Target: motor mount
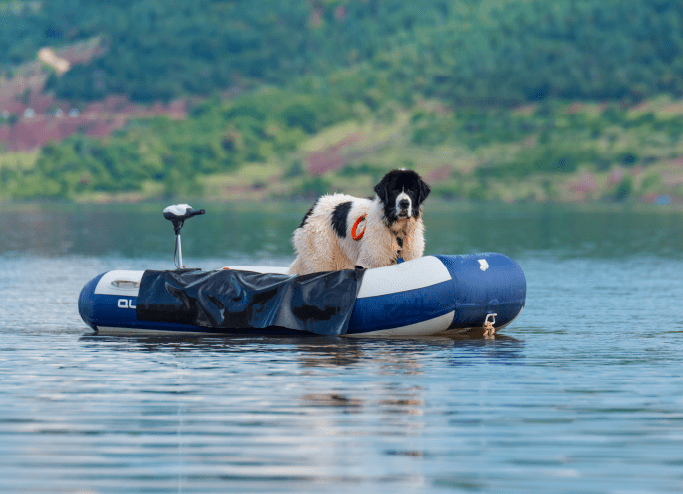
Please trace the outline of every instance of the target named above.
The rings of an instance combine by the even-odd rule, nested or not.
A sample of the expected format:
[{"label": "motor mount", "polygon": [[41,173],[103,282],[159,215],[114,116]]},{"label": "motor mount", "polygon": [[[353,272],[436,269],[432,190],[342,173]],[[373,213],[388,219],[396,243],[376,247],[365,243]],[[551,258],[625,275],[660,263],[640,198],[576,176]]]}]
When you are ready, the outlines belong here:
[{"label": "motor mount", "polygon": [[163,211],[163,217],[172,222],[176,238],[174,257],[174,263],[178,269],[184,268],[182,257],[180,233],[185,221],[193,216],[205,214],[205,209],[195,209],[187,204],[178,204],[166,207]]}]

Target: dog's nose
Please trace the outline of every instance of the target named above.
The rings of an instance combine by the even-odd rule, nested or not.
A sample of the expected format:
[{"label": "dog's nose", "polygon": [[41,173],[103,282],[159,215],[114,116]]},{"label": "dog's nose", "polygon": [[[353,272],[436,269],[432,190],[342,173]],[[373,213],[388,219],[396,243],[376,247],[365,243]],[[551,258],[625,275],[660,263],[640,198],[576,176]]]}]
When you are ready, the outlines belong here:
[{"label": "dog's nose", "polygon": [[410,203],[408,200],[404,199],[400,201],[399,202],[399,208],[403,210],[409,209]]}]

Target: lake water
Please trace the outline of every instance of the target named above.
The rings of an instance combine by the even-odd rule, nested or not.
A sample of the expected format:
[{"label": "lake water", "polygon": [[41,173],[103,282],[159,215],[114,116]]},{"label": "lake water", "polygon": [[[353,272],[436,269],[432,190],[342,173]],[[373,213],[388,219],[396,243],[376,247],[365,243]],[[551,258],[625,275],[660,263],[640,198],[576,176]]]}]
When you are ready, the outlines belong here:
[{"label": "lake water", "polygon": [[[426,203],[427,254],[463,254],[497,250],[520,263],[528,281],[527,304],[520,317],[494,339],[383,339],[235,337],[190,339],[94,336],[78,316],[77,299],[82,286],[97,274],[112,269],[173,268],[173,227],[160,215],[164,205],[124,206],[3,206],[0,230],[0,493],[109,493],[340,492],[681,493],[683,484],[683,213],[666,207],[610,207],[450,205]],[[292,260],[290,236],[309,204],[263,205],[198,205],[209,213],[185,223],[182,249],[186,265],[209,268],[238,263],[282,265]]]}]

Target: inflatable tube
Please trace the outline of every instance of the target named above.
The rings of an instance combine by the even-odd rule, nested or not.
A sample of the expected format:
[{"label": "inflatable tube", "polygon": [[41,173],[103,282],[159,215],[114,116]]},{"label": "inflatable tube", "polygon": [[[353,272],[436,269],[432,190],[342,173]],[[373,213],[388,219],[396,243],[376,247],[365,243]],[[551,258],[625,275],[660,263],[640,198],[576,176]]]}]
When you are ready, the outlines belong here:
[{"label": "inflatable tube", "polygon": [[[507,325],[518,316],[525,304],[526,281],[520,266],[504,254],[492,253],[459,256],[447,255],[428,256],[391,266],[365,270],[348,323],[347,336],[420,336],[457,333],[484,328],[487,319],[497,331]],[[228,334],[235,333],[262,334],[292,334],[290,331],[273,327],[265,329],[236,329],[194,326],[168,322],[139,321],[136,312],[138,295],[143,271],[116,270],[101,274],[85,285],[79,297],[79,311],[86,324],[99,333],[145,333],[149,334],[186,333]],[[230,268],[236,270],[286,274],[287,267],[237,266]]]}]

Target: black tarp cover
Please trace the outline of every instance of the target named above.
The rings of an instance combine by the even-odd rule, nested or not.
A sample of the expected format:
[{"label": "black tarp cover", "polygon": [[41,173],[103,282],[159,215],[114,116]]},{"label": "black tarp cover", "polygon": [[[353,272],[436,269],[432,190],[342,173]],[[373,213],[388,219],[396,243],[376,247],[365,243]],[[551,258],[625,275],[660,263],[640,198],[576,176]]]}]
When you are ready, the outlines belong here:
[{"label": "black tarp cover", "polygon": [[323,272],[299,276],[224,269],[211,271],[191,270],[159,271],[147,270],[142,276],[136,308],[138,320],[174,323],[211,328],[240,329],[270,328],[275,327],[304,331],[324,335],[345,335],[364,271],[361,267],[339,271]]}]

